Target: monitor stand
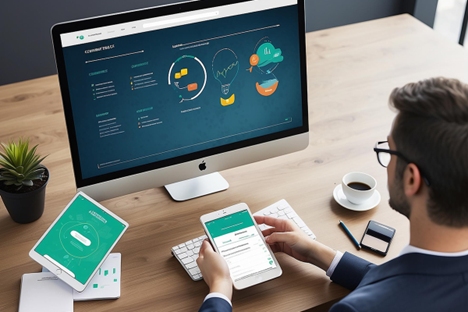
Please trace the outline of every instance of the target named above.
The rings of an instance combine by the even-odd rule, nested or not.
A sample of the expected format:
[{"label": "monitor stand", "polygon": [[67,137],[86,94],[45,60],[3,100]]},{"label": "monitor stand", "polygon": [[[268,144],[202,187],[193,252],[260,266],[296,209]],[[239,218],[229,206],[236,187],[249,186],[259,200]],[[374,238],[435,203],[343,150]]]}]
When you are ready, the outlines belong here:
[{"label": "monitor stand", "polygon": [[206,195],[217,192],[225,190],[229,187],[229,183],[223,178],[219,172],[215,172],[213,173],[194,178],[166,185],[165,186],[166,189],[175,201],[183,201]]}]

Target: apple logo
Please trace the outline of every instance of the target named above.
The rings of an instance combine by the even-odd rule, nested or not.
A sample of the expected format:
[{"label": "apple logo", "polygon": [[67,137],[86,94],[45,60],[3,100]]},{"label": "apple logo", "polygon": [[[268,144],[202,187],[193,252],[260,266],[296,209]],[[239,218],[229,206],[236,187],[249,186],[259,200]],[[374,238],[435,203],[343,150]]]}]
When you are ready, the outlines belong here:
[{"label": "apple logo", "polygon": [[205,161],[201,161],[203,162],[198,165],[200,166],[198,166],[200,171],[202,171],[206,169],[206,165]]}]

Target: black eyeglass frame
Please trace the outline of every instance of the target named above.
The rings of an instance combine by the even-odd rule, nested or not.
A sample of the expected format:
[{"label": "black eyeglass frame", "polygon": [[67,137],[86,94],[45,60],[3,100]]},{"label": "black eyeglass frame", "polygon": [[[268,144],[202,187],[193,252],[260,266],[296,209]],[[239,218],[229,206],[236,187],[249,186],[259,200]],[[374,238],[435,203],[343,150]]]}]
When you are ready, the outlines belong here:
[{"label": "black eyeglass frame", "polygon": [[426,176],[421,169],[415,162],[411,161],[401,153],[398,151],[387,149],[378,148],[377,146],[384,143],[388,143],[388,141],[378,141],[375,145],[373,150],[376,152],[376,156],[379,163],[379,164],[385,168],[387,168],[381,161],[379,157],[379,153],[381,152],[390,154],[399,157],[408,163],[412,163],[416,165],[421,173],[421,175],[427,186],[430,186],[430,183]]}]

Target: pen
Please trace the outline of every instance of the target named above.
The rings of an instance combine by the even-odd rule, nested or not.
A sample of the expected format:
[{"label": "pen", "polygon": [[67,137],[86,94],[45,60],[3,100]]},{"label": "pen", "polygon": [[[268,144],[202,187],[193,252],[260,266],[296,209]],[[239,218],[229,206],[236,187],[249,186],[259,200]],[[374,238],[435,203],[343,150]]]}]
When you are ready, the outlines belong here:
[{"label": "pen", "polygon": [[351,240],[356,247],[357,249],[361,249],[360,243],[359,243],[347,227],[340,219],[339,221],[339,225],[342,227],[346,234]]}]

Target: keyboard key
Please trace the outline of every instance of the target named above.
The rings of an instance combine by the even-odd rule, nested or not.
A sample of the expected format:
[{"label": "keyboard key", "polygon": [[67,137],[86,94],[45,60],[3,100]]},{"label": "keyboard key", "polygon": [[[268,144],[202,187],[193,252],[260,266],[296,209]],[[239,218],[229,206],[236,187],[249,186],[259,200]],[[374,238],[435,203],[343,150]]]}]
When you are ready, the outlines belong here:
[{"label": "keyboard key", "polygon": [[194,261],[192,262],[187,264],[186,267],[189,269],[196,267],[197,267],[197,263]]},{"label": "keyboard key", "polygon": [[293,219],[297,225],[301,228],[305,227],[306,225],[303,221],[302,219],[301,219],[296,215]]},{"label": "keyboard key", "polygon": [[200,271],[198,267],[195,267],[189,270],[190,274],[194,275],[199,274],[200,274]]}]

